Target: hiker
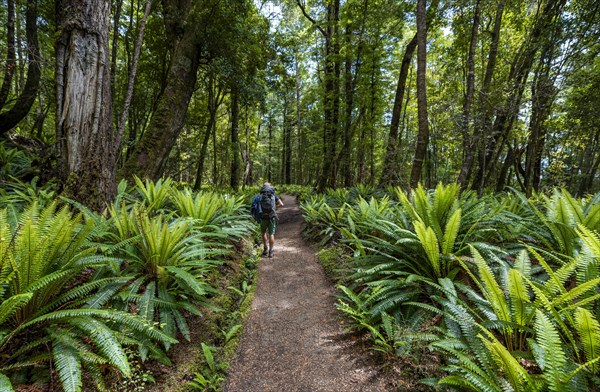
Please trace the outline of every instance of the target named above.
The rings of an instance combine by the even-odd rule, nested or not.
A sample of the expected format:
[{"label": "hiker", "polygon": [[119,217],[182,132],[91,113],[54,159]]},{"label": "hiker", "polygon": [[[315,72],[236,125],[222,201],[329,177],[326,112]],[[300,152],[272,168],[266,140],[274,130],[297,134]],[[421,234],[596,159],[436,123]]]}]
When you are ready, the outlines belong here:
[{"label": "hiker", "polygon": [[251,213],[260,224],[263,247],[262,257],[263,256],[273,257],[273,251],[275,238],[274,237],[278,219],[276,212],[276,206],[282,206],[284,205],[280,198],[275,193],[275,189],[269,182],[265,182],[258,195],[254,197],[251,208]]}]

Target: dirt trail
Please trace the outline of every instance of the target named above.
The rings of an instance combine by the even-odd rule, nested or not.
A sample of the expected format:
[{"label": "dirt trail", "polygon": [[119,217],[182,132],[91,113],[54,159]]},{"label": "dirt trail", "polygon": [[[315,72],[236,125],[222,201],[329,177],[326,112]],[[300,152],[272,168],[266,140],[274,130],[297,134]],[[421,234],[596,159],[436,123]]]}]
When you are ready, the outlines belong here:
[{"label": "dirt trail", "polygon": [[333,290],[312,250],[304,242],[301,236],[302,220],[301,213],[293,197],[283,196],[285,207],[278,209],[280,220],[277,228],[274,259],[263,258],[258,269],[258,284],[252,306],[252,310],[246,322],[236,357],[233,362],[224,388],[224,392],[313,391],[386,391],[386,387],[374,377],[374,370],[357,363],[358,353],[340,338],[343,332],[339,325]]}]

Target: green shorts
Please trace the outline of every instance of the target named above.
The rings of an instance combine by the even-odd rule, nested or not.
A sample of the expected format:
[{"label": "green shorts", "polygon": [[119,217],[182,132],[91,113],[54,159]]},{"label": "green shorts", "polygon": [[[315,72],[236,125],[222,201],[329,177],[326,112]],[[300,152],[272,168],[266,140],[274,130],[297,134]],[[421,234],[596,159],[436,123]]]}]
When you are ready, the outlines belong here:
[{"label": "green shorts", "polygon": [[261,230],[261,234],[267,232],[267,230],[270,235],[274,235],[275,233],[276,228],[277,224],[277,220],[275,217],[268,219],[262,219],[261,222],[260,226]]}]

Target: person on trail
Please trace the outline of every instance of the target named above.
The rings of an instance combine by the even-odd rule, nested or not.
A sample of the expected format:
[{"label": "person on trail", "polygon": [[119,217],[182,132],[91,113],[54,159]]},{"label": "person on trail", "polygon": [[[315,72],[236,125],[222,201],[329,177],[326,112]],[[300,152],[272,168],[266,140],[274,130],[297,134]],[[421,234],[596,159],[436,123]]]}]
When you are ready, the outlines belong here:
[{"label": "person on trail", "polygon": [[275,189],[269,182],[265,182],[260,190],[259,194],[254,197],[251,208],[251,213],[260,224],[261,234],[263,246],[262,256],[273,258],[275,237],[274,237],[278,219],[276,212],[276,207],[284,205],[282,201],[275,193]]}]

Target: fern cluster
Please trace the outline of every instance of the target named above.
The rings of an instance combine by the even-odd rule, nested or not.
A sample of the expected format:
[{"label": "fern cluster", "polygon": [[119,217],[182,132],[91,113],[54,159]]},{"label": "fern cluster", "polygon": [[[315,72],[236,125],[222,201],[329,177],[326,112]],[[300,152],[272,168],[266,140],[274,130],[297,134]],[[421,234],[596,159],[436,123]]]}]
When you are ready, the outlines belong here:
[{"label": "fern cluster", "polygon": [[[153,358],[169,364],[167,350],[180,339],[191,339],[185,315],[202,314],[202,307],[210,307],[210,298],[217,293],[209,278],[235,251],[234,245],[254,232],[255,228],[245,210],[245,197],[204,192],[196,194],[187,189],[177,189],[170,180],[154,182],[136,180],[136,185],[130,189],[125,182],[120,184],[118,198],[103,214],[97,214],[70,200],[20,202],[0,211],[0,390],[12,390],[12,384],[27,383],[35,378],[42,383],[57,375],[64,391],[81,391],[83,379],[92,380],[96,389],[107,390],[106,377],[131,377],[132,371],[127,353],[134,349],[139,359]],[[72,213],[73,206],[82,212]]]},{"label": "fern cluster", "polygon": [[375,350],[398,355],[409,355],[415,342],[428,342],[430,350],[443,354],[447,377],[422,381],[430,385],[442,385],[449,389],[484,391],[586,390],[599,383],[598,372],[600,359],[598,322],[600,315],[598,261],[600,257],[598,234],[600,227],[600,194],[584,199],[576,199],[564,190],[557,189],[547,196],[539,194],[529,198],[518,192],[480,197],[470,192],[462,192],[456,184],[425,191],[421,186],[407,194],[399,188],[388,188],[383,195],[370,191],[368,198],[361,197],[356,190],[339,190],[307,199],[303,206],[309,236],[344,248],[352,261],[353,273],[348,286],[340,286],[339,309],[347,315],[352,327],[366,332]]}]

